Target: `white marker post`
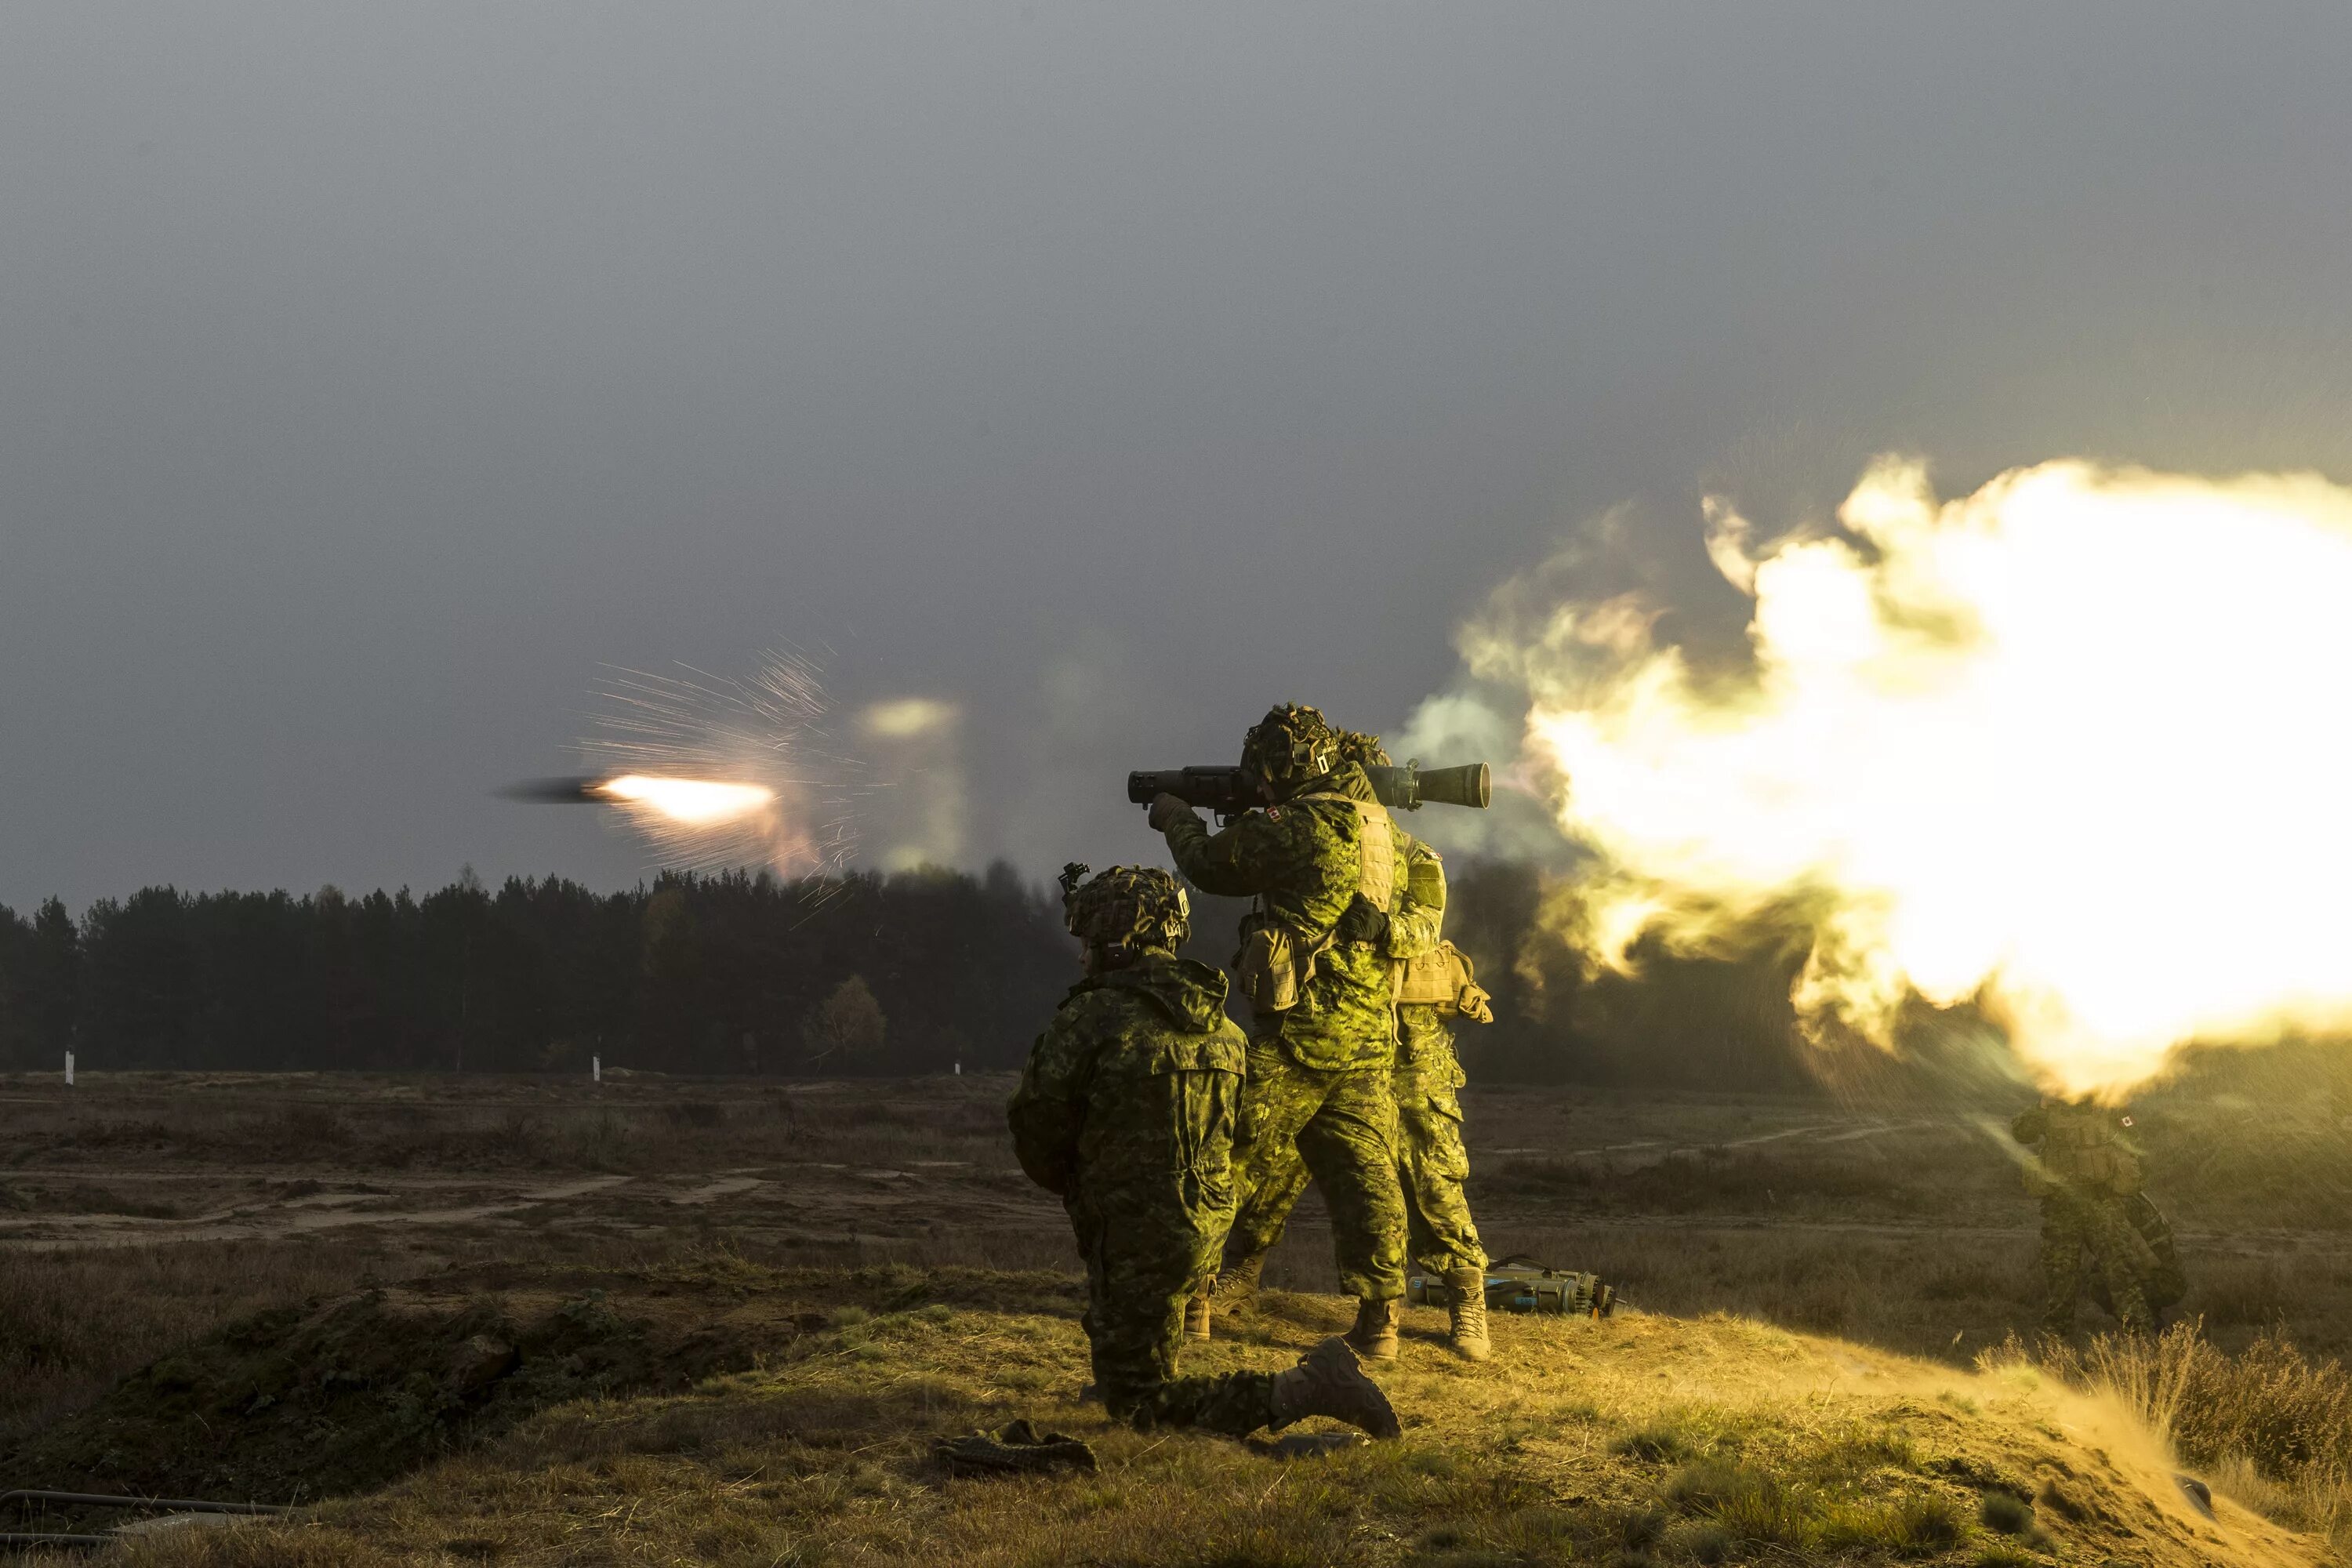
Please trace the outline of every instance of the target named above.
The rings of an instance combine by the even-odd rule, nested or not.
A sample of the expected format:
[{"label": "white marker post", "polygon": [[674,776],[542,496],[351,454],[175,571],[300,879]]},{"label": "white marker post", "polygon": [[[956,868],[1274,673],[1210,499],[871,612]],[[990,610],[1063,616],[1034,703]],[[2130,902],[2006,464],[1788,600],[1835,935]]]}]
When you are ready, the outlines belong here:
[{"label": "white marker post", "polygon": [[64,1079],[66,1086],[70,1088],[74,1085],[75,1063],[74,1053],[69,1050],[65,1053],[64,1061]]},{"label": "white marker post", "polygon": [[592,1083],[601,1084],[601,1057],[592,1055]]}]

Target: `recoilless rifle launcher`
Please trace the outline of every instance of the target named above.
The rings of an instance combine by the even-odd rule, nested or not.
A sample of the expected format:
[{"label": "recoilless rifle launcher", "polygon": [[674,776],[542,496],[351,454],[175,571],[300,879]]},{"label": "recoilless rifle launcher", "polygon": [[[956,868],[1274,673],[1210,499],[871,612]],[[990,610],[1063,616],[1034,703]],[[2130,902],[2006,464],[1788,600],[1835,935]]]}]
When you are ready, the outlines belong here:
[{"label": "recoilless rifle launcher", "polygon": [[[1196,808],[1213,810],[1225,820],[1267,804],[1256,781],[1236,765],[1129,772],[1127,795],[1131,804],[1149,805],[1160,793],[1172,794]],[[1412,762],[1400,766],[1368,766],[1364,770],[1380,802],[1391,809],[1412,811],[1431,803],[1484,809],[1490,802],[1490,772],[1485,762],[1425,771]]]}]

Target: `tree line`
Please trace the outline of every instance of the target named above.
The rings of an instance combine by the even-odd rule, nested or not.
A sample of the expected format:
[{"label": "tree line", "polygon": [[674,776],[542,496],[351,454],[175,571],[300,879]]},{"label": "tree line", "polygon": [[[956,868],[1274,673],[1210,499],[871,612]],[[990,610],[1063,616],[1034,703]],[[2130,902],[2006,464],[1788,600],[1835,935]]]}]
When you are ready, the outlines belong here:
[{"label": "tree line", "polygon": [[493,890],[469,876],[431,893],[188,893],[165,886],[95,902],[78,920],[56,899],[26,918],[0,909],[0,1064],[55,1069],[70,1048],[88,1069],[586,1072],[592,1055],[609,1066],[680,1073],[920,1072],[1016,1059],[1075,973],[1075,947],[1062,929],[1058,900],[1000,866],[981,876],[941,871],[789,881],[748,874],[669,875],[625,892],[599,893],[561,878],[510,879]]},{"label": "tree line", "polygon": [[[1078,970],[1055,892],[1000,864],[981,874],[938,870],[792,880],[754,874],[667,875],[626,891],[598,892],[561,878],[513,879],[492,889],[470,876],[430,893],[185,892],[165,886],[95,902],[78,917],[54,898],[26,917],[0,907],[0,1067],[55,1070],[70,1048],[85,1069],[586,1072],[592,1055],[609,1067],[695,1074],[918,1073],[1013,1068]],[[1461,1029],[1464,1062],[1476,1079],[1754,1089],[1806,1088],[1817,1068],[1790,1029],[1787,986],[1803,950],[1769,947],[1736,963],[1647,953],[1638,974],[1593,976],[1548,929],[1543,911],[1559,885],[1530,866],[1486,862],[1456,869],[1448,927],[1496,997],[1496,1023]],[[1229,957],[1240,903],[1196,896],[1192,955],[1218,963]]]}]

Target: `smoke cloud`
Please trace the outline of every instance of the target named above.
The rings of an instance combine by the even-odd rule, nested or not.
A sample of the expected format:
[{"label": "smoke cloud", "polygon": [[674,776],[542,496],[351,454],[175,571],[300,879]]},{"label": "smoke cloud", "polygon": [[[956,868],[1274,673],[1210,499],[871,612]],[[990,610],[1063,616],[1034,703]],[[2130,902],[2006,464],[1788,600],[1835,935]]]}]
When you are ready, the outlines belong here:
[{"label": "smoke cloud", "polygon": [[866,830],[883,868],[896,870],[957,864],[968,848],[968,795],[961,755],[961,711],[953,702],[917,695],[877,701],[860,711],[857,726],[861,751],[870,761],[874,788],[866,805]]},{"label": "smoke cloud", "polygon": [[1595,964],[1620,966],[1645,933],[1683,952],[1731,952],[1759,923],[1801,918],[1813,943],[1791,998],[1815,1038],[1847,1031],[1892,1047],[1906,1005],[1972,1005],[2004,1026],[2032,1074],[2066,1090],[2118,1089],[2153,1075],[2182,1042],[2247,1043],[2352,1026],[2352,826],[2341,784],[2348,752],[2339,715],[2352,659],[2352,491],[2309,474],[2203,479],[2063,460],[2006,473],[1967,498],[1939,502],[1917,462],[1884,458],[1868,471],[1827,525],[1766,544],[1727,499],[1707,504],[1707,552],[1732,587],[1751,596],[1746,660],[1696,655],[1670,634],[1669,605],[1643,591],[1579,598],[1555,563],[1504,587],[1462,635],[1465,689],[1423,705],[1409,743],[1475,742],[1502,721],[1518,731],[1514,783],[1545,808],[1553,854],[1584,852],[1560,929]]}]

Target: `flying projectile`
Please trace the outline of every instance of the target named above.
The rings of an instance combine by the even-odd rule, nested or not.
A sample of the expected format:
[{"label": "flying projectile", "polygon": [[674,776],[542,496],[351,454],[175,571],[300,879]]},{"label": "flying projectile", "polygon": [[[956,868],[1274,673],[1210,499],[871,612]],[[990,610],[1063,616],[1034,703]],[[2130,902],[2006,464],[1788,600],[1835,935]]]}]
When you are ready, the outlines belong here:
[{"label": "flying projectile", "polygon": [[519,781],[495,792],[503,798],[531,804],[612,804],[611,798],[599,793],[606,780],[593,776],[563,776]]},{"label": "flying projectile", "polygon": [[702,826],[740,818],[774,805],[776,791],[760,784],[623,773],[608,777],[562,777],[521,782],[499,792],[509,798],[537,804],[587,804],[625,805],[687,826]]}]

